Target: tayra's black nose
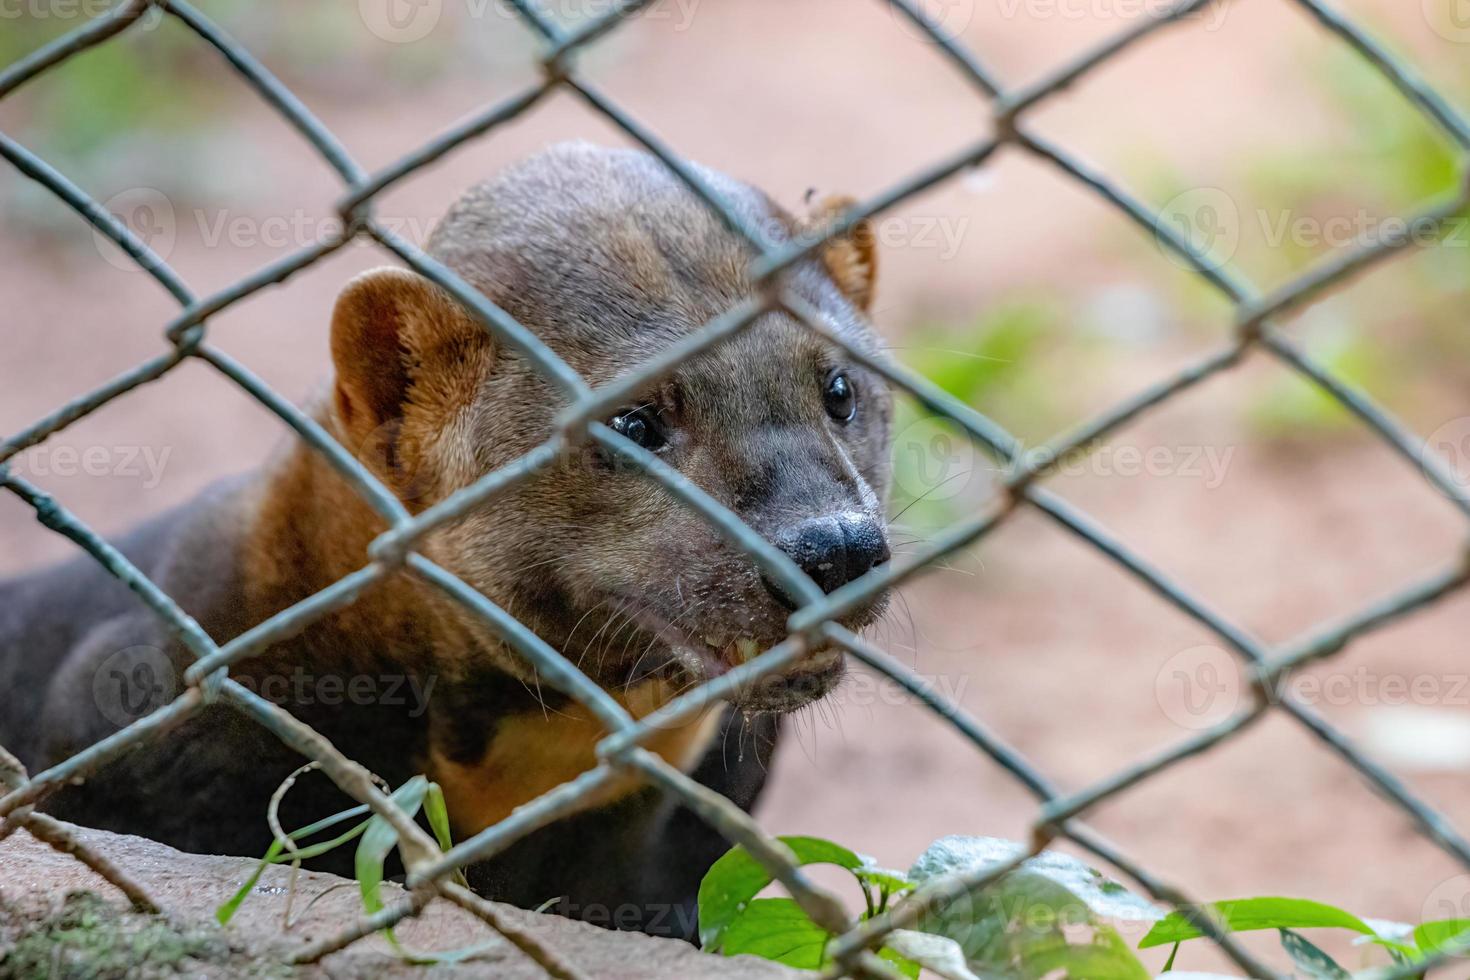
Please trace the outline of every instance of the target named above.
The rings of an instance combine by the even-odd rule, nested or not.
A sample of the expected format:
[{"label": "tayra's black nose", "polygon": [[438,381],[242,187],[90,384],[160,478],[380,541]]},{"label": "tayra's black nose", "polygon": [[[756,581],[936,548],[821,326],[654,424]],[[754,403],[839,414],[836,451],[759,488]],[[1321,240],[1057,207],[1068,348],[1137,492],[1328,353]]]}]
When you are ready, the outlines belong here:
[{"label": "tayra's black nose", "polygon": [[[872,518],[862,513],[843,513],[803,521],[787,529],[776,537],[774,543],[783,551],[827,594],[889,560],[890,552],[882,527]],[[767,588],[786,606],[794,608],[795,604],[780,586],[767,580]]]}]

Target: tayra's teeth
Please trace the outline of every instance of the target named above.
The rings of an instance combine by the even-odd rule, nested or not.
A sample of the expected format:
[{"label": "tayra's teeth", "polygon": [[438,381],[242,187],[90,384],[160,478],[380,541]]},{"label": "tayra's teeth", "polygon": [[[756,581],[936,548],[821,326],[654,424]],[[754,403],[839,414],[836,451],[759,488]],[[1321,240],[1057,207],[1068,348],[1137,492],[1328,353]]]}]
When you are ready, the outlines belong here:
[{"label": "tayra's teeth", "polygon": [[742,662],[747,662],[757,656],[760,651],[759,645],[755,640],[747,638],[743,638],[738,640],[736,645]]}]

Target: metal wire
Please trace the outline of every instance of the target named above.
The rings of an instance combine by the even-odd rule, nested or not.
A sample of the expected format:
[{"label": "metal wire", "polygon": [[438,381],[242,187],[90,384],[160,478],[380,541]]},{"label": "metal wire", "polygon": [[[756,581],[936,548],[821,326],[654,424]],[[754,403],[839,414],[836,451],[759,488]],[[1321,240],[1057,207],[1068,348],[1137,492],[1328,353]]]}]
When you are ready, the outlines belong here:
[{"label": "metal wire", "polygon": [[[834,896],[808,880],[791,853],[739,808],[641,747],[649,736],[799,657],[814,642],[833,643],[909,691],[1039,800],[1032,852],[1063,836],[1111,864],[1197,923],[1249,977],[1278,976],[1200,914],[1194,902],[1077,821],[1087,810],[1229,740],[1273,710],[1292,718],[1384,793],[1429,839],[1470,870],[1470,842],[1448,821],[1298,700],[1266,697],[1268,686],[1304,663],[1337,656],[1357,638],[1467,587],[1468,561],[1275,648],[1264,645],[1039,484],[1056,465],[1260,350],[1338,401],[1470,518],[1470,496],[1415,434],[1280,333],[1274,322],[1406,250],[1412,236],[1392,236],[1326,261],[1268,295],[1213,261],[1122,186],[1024,128],[1026,114],[1157,31],[1222,0],[1181,0],[1025,87],[1005,88],[972,51],[942,30],[913,0],[879,0],[922,33],[992,108],[993,134],[976,133],[972,145],[909,176],[837,218],[820,237],[770,249],[685,159],[572,69],[572,54],[614,31],[649,0],[629,0],[570,31],[555,24],[534,0],[510,0],[511,7],[543,42],[543,81],[474,115],[376,173],[368,174],[305,105],[244,48],[185,0],[126,0],[110,12],[0,71],[0,99],[66,60],[127,30],[153,7],[196,35],[297,131],[342,180],[340,231],[203,299],[102,205],[13,139],[0,132],[0,156],[58,197],[160,283],[181,307],[164,331],[167,350],[60,408],[0,444],[0,485],[33,507],[42,524],[66,536],[134,591],[196,658],[177,699],[50,769],[33,775],[11,766],[0,786],[0,837],[22,825],[66,844],[66,835],[30,809],[66,782],[94,771],[142,741],[161,738],[213,700],[229,704],[320,765],[342,790],[392,823],[403,841],[410,897],[299,951],[296,962],[313,961],[444,898],[472,910],[557,977],[576,972],[501,922],[492,908],[447,880],[456,869],[494,854],[567,813],[619,775],[631,774],[668,790],[735,844],[743,844],[834,938],[829,976],[891,974],[870,952],[906,918],[901,910],[857,924]],[[1000,426],[923,378],[849,346],[815,307],[778,290],[778,274],[861,222],[986,161],[1006,144],[1030,153],[1109,203],[1222,294],[1236,311],[1224,346],[1032,453]],[[1243,712],[1071,795],[1062,796],[1035,767],[901,664],[833,621],[846,611],[988,534],[1024,508],[1040,512],[1218,637],[1249,669],[1256,701]],[[376,195],[463,145],[525,114],[556,89],[567,89],[656,156],[749,247],[754,294],[675,346],[605,386],[594,388],[522,325],[442,264],[374,222],[370,208]],[[992,510],[942,533],[915,557],[881,567],[826,596],[786,557],[688,479],[597,421],[635,389],[725,341],[771,309],[782,309],[937,413],[960,425],[1006,469],[1001,494]],[[128,560],[45,492],[10,471],[8,461],[135,388],[160,379],[191,357],[209,364],[289,425],[389,523],[357,571],[220,646]],[[413,549],[421,538],[551,464],[563,448],[589,438],[627,460],[693,510],[799,600],[786,642],[637,721],[570,661],[506,611]],[[444,853],[374,783],[369,773],[288,713],[225,677],[226,669],[353,602],[374,583],[403,568],[458,602],[518,651],[546,681],[587,707],[607,728],[596,766]],[[211,316],[321,260],[357,237],[371,239],[456,297],[494,338],[522,354],[565,400],[555,433],[541,446],[415,516],[324,429],[206,341]],[[1363,57],[1455,145],[1463,171],[1470,174],[1470,120],[1351,20],[1319,0],[1289,0]],[[1011,864],[931,885],[934,897],[962,895],[990,884]],[[150,900],[123,872],[84,850],[75,852],[143,905]],[[1427,204],[1421,219],[1462,214],[1470,197],[1468,179],[1450,199]],[[1450,965],[1448,956],[1412,968],[1414,973]]]}]

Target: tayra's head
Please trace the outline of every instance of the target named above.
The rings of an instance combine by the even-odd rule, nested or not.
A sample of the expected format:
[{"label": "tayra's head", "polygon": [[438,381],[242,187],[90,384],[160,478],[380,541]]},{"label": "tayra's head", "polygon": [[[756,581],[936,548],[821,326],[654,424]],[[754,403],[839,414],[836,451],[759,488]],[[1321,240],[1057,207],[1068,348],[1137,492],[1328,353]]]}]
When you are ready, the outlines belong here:
[{"label": "tayra's head", "polygon": [[[602,447],[586,444],[426,540],[424,551],[526,623],[611,692],[658,675],[680,685],[717,675],[782,641],[791,607],[786,591],[767,581],[750,559],[674,495]],[[751,295],[748,249],[661,163],[645,153],[573,144],[549,149],[468,192],[439,224],[429,252],[514,317],[595,387],[618,379]],[[888,488],[891,398],[883,379],[784,313],[767,313],[738,334],[637,392],[604,420],[734,512],[830,591],[889,559],[884,510]],[[564,399],[530,361],[492,336],[444,291],[412,272],[382,269],[355,278],[339,298],[332,327],[337,424],[346,438],[413,510],[420,510],[525,454],[552,435]],[[788,272],[782,285],[825,314],[826,322],[866,353],[880,350],[866,316],[874,282],[871,236],[861,227]],[[836,650],[817,650],[735,698],[743,708],[791,710],[825,695],[842,676],[843,659]],[[793,236],[806,227],[752,187],[704,170],[702,176],[772,242]],[[882,612],[885,595],[845,617],[849,628],[864,627]],[[467,619],[503,669],[530,673]]]}]

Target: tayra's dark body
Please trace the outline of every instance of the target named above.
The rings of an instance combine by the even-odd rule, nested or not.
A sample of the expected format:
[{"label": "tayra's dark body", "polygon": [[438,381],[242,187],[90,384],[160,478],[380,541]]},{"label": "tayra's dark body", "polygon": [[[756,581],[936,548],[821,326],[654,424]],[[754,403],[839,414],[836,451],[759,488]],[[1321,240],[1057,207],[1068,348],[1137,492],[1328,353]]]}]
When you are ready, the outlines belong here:
[{"label": "tayra's dark body", "polygon": [[[87,557],[22,580],[0,582],[0,740],[34,773],[66,758],[176,695],[189,656],[136,595]],[[644,789],[606,806],[558,822],[469,870],[470,885],[488,897],[532,908],[560,896],[559,911],[603,925],[689,939],[694,934],[694,899],[701,874],[729,844],[660,790]],[[263,726],[219,704],[47,800],[42,809],[78,824],[155,839],[188,852],[262,855],[272,842],[265,815],[272,792],[303,760]],[[351,703],[333,707],[293,703],[289,693],[277,700],[394,787],[423,771],[431,724],[451,726],[451,737],[471,746],[495,739],[497,724],[513,716],[534,717],[566,708],[566,699],[544,686],[539,697],[518,680],[489,668],[463,683],[401,677],[405,665],[330,627],[314,629],[234,674],[257,689],[268,675],[295,677],[291,663],[353,663],[355,670],[338,670],[344,692],[353,677],[370,677],[389,704]],[[221,644],[251,626],[229,529],[245,489],[221,487],[185,507],[161,516],[120,541],[120,549]],[[719,732],[692,775],[749,810],[762,788],[777,736],[778,716],[764,714],[748,725],[727,709],[729,730]],[[311,774],[294,786],[281,809],[284,827],[296,827],[351,806],[352,801],[320,774]],[[352,848],[342,848],[308,866],[351,876]],[[307,691],[333,690],[330,665],[311,672]],[[140,646],[144,652],[132,658],[118,654]]]},{"label": "tayra's dark body", "polygon": [[[637,717],[784,639],[791,603],[738,548],[670,493],[601,448],[581,446],[479,507],[427,532],[414,549],[522,621]],[[232,667],[232,678],[294,714],[393,787],[421,773],[442,785],[456,839],[464,839],[594,766],[601,725],[582,707],[558,696],[491,627],[429,584],[398,571],[340,609]],[[435,230],[428,252],[532,332],[591,384],[606,385],[750,296],[749,249],[651,156],[574,144],[549,150],[465,194]],[[830,591],[889,558],[882,512],[887,491],[891,399],[878,375],[783,312],[766,312],[734,336],[636,391],[607,422],[738,515]],[[332,315],[333,390],[311,409],[319,423],[412,512],[419,512],[522,457],[551,436],[564,398],[526,357],[500,343],[443,289],[405,270],[377,269],[347,285]],[[153,522],[120,544],[129,558],[221,644],[359,570],[387,523],[313,450],[297,442],[259,470]],[[87,559],[0,586],[0,740],[34,772],[74,755],[174,697],[191,656],[141,600]],[[603,924],[690,936],[698,881],[727,843],[689,812],[630,777],[615,781],[580,810],[470,871],[470,883],[488,897],[533,906],[564,896],[563,911]],[[267,802],[303,756],[232,706],[217,704],[43,801],[49,811],[84,824],[150,837],[189,850],[258,856],[268,847]],[[813,649],[775,675],[731,693],[735,707],[653,733],[644,747],[748,809],[761,791],[781,714],[827,694],[843,674],[838,650]],[[862,225],[785,271],[779,284],[871,359],[882,355],[864,313],[873,288],[871,237]],[[777,246],[805,228],[758,190],[705,170],[704,179]],[[284,799],[282,826],[295,829],[352,804],[322,773],[306,773]],[[879,615],[881,598],[842,618],[857,630]],[[317,864],[350,872],[346,850]]]}]

